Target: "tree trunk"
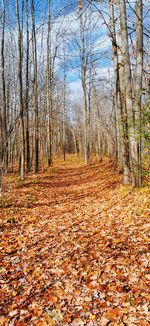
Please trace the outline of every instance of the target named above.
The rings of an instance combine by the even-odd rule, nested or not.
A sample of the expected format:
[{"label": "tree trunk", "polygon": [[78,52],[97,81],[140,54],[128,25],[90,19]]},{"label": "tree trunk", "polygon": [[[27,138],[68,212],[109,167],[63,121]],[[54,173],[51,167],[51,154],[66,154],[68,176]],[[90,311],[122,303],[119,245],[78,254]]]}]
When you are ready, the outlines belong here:
[{"label": "tree trunk", "polygon": [[88,125],[88,120],[89,122],[88,115],[88,108],[87,95],[86,76],[86,71],[87,67],[86,67],[85,48],[85,41],[84,32],[84,28],[82,12],[81,10],[80,15],[80,28],[81,46],[81,72],[83,95],[83,116],[84,122],[83,120],[84,126],[84,160],[85,164],[87,164],[89,159],[89,150],[90,152],[89,144]]},{"label": "tree trunk", "polygon": [[120,92],[119,94],[120,88],[119,74],[118,63],[118,48],[116,36],[115,20],[114,13],[114,5],[111,0],[109,0],[109,5],[110,23],[110,29],[112,44],[112,48],[114,64],[115,74],[115,97],[113,93],[113,103],[115,119],[115,131],[116,149],[116,158],[119,164],[120,164],[120,158],[121,160],[120,154],[120,150],[119,131],[119,117],[120,113],[119,110],[119,106]]},{"label": "tree trunk", "polygon": [[28,0],[26,0],[26,90],[25,101],[26,119],[26,164],[27,172],[31,171],[30,170],[30,149],[29,132],[29,34],[28,17]]},{"label": "tree trunk", "polygon": [[47,34],[47,55],[46,74],[46,80],[47,104],[47,119],[48,123],[47,132],[47,143],[48,161],[48,166],[50,167],[52,163],[52,122],[51,124],[52,118],[52,76],[51,51],[51,0],[48,0],[47,3],[48,22],[47,27],[48,27]]},{"label": "tree trunk", "polygon": [[142,183],[142,172],[141,151],[141,98],[142,82],[143,62],[143,15],[142,0],[136,0],[135,6],[136,18],[136,66],[135,87],[135,108],[134,106],[135,112],[135,130],[137,141],[135,145],[136,159],[136,169],[135,182],[135,186],[139,187]]},{"label": "tree trunk", "polygon": [[[112,43],[112,47],[114,59],[115,71],[115,79],[116,97],[117,113],[118,111],[117,127],[118,131],[120,131],[118,136],[121,138],[118,146],[118,151],[120,150],[120,146],[122,147],[122,151],[123,157],[122,156],[123,170],[124,184],[129,184],[130,182],[130,153],[129,148],[128,129],[128,125],[126,107],[124,89],[124,83],[125,85],[124,76],[124,70],[123,59],[121,49],[122,48],[121,35],[120,27],[119,25],[118,36],[118,45],[117,42],[114,13],[114,5],[111,0],[109,1],[110,21],[110,28]],[[118,17],[119,23],[120,26],[120,17]],[[118,158],[120,162],[120,155],[118,155]]]},{"label": "tree trunk", "polygon": [[63,54],[64,58],[62,59],[64,59],[63,68],[64,72],[63,70],[63,152],[64,162],[66,158],[66,116],[65,118],[66,114],[66,80],[67,76],[66,69],[66,55],[65,46],[65,42],[63,39]]},{"label": "tree trunk", "polygon": [[33,99],[34,117],[34,126],[33,145],[33,152],[34,156],[33,161],[33,169],[34,173],[38,173],[39,167],[39,140],[38,121],[38,95],[37,76],[37,47],[36,40],[35,21],[35,15],[34,4],[34,0],[31,0],[31,7],[32,25],[32,44],[33,62],[34,75],[33,82]]},{"label": "tree trunk", "polygon": [[124,67],[124,72],[125,76],[124,81],[125,81],[124,86],[124,93],[126,104],[127,114],[128,118],[129,134],[130,152],[132,168],[132,181],[134,186],[136,186],[136,181],[138,172],[137,168],[136,159],[136,143],[134,126],[134,122],[133,101],[133,94],[132,83],[131,68],[130,59],[129,48],[128,37],[127,22],[126,9],[126,5],[125,0],[119,0],[120,19],[121,33],[122,47],[122,51]]},{"label": "tree trunk", "polygon": [[24,119],[24,114],[23,97],[22,78],[22,64],[23,60],[22,45],[22,32],[20,20],[19,9],[19,5],[18,0],[16,0],[16,16],[18,28],[18,57],[19,55],[18,62],[18,79],[19,95],[20,113],[20,119],[21,137],[21,156],[20,173],[21,179],[24,180],[25,178],[25,146]]},{"label": "tree trunk", "polygon": [[2,0],[2,7],[1,26],[2,30],[1,35],[1,67],[2,87],[2,104],[1,123],[1,164],[0,168],[1,172],[0,171],[1,177],[1,183],[2,181],[2,177],[3,171],[4,169],[7,173],[8,165],[8,152],[7,133],[7,111],[6,94],[5,75],[5,56],[4,52],[5,48],[5,5],[4,0]]}]

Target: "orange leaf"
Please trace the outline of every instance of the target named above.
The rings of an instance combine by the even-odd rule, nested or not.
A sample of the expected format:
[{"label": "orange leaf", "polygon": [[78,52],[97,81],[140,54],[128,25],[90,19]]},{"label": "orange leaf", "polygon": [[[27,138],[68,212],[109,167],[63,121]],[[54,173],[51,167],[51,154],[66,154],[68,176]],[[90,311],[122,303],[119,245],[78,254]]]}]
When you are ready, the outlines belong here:
[{"label": "orange leaf", "polygon": [[109,317],[113,322],[116,318],[117,317],[120,315],[120,309],[116,307],[117,308],[112,309],[107,312],[107,317]]}]

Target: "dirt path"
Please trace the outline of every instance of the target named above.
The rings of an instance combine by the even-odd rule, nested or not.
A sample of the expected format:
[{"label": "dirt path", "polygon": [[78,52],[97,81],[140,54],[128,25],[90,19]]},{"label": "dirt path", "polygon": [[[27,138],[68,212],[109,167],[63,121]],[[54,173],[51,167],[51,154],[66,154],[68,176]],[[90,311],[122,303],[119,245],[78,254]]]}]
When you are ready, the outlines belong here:
[{"label": "dirt path", "polygon": [[129,187],[121,186],[120,177],[111,163],[106,162],[99,164],[92,164],[88,168],[78,163],[67,162],[62,168],[62,162],[56,162],[55,166],[48,172],[37,177],[32,175],[23,183],[10,175],[7,180],[10,184],[5,196],[1,199],[0,222],[1,243],[0,254],[1,261],[0,266],[1,301],[0,306],[1,312],[0,325],[14,325],[18,326],[31,325],[70,325],[74,326],[91,325],[150,325],[148,306],[150,296],[148,284],[150,280],[148,269],[149,258],[148,249],[148,222],[150,195],[147,187],[137,191]]}]

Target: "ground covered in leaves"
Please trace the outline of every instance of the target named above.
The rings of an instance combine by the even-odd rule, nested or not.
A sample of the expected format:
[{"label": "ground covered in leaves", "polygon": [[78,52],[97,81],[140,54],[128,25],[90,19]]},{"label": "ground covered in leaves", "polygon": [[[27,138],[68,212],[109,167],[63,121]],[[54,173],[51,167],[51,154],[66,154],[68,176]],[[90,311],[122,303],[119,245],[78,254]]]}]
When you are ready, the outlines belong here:
[{"label": "ground covered in leaves", "polygon": [[150,224],[150,193],[147,185],[137,191],[131,188],[120,185],[122,176],[118,174],[114,165],[106,160],[99,164],[93,163],[86,167],[79,162],[73,163],[70,158],[65,164],[60,161],[56,161],[51,169],[37,176],[30,175],[24,182],[19,181],[18,177],[10,174],[6,179],[7,188],[5,194],[0,200],[0,233],[1,237],[0,254],[0,283],[1,287],[0,300],[0,325],[14,325],[18,326],[33,325],[42,326],[49,325],[53,326],[114,325],[138,325],[145,326],[150,325],[149,303],[150,299],[150,286],[148,239],[148,232]]}]

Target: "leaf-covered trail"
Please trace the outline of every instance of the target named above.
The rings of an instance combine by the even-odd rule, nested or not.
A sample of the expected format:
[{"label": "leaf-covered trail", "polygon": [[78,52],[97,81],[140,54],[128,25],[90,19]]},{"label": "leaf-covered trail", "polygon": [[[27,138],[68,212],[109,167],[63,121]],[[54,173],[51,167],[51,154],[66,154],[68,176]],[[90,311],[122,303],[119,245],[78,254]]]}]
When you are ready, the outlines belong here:
[{"label": "leaf-covered trail", "polygon": [[30,176],[23,184],[16,178],[9,176],[7,180],[10,184],[9,189],[1,200],[0,219],[1,244],[0,251],[0,271],[1,297],[0,308],[1,312],[0,325],[14,325],[18,326],[31,325],[66,325],[70,326],[95,325],[150,325],[148,304],[150,300],[149,285],[150,277],[149,270],[148,233],[149,227],[148,220],[150,209],[150,194],[147,187],[140,190],[134,190],[130,187],[121,187],[121,179],[112,163],[104,162],[100,164],[92,164],[86,167],[79,163],[73,164],[70,160],[64,164],[57,161],[54,167],[45,173],[38,176]]}]

